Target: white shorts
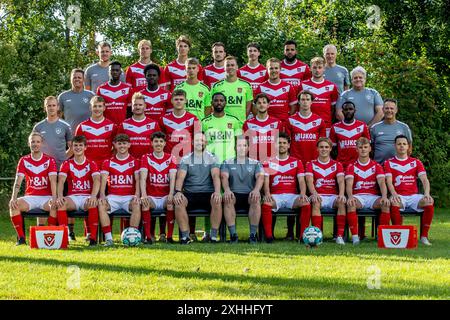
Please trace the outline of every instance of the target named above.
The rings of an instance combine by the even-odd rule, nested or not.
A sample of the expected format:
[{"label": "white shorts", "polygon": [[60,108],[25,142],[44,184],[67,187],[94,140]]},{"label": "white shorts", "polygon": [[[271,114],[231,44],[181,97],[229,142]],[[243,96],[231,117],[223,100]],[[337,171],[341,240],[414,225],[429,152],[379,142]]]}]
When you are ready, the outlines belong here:
[{"label": "white shorts", "polygon": [[359,194],[361,195],[353,195],[355,198],[359,200],[359,201],[362,205],[362,209],[373,209],[373,206],[377,199],[381,197],[377,195]]},{"label": "white shorts", "polygon": [[44,205],[50,200],[51,200],[51,196],[24,196],[20,198],[18,198],[24,200],[29,206],[29,210],[38,209],[44,210],[43,209]]},{"label": "white shorts", "polygon": [[131,214],[130,209],[130,203],[133,198],[133,196],[125,196],[111,195],[107,195],[107,200],[110,206],[110,213],[118,210],[122,209]]},{"label": "white shorts", "polygon": [[404,211],[406,209],[411,209],[417,212],[421,212],[424,210],[421,208],[419,208],[419,203],[422,199],[425,196],[421,194],[413,194],[415,195],[406,196],[398,195],[401,199],[402,204],[403,208],[400,209],[400,211]]},{"label": "white shorts", "polygon": [[168,196],[158,197],[148,196],[149,200],[151,200],[155,205],[155,210],[162,210],[166,208],[167,200]]},{"label": "white shorts", "polygon": [[320,195],[322,201],[321,204],[321,209],[332,209],[334,208],[334,204],[338,196],[336,195]]},{"label": "white shorts", "polygon": [[83,195],[68,195],[70,196],[66,196],[71,199],[75,204],[76,209],[74,210],[84,210],[84,207],[86,202],[89,198],[91,196]]},{"label": "white shorts", "polygon": [[287,208],[288,209],[292,209],[295,201],[299,196],[300,195],[294,194],[272,194],[273,199],[274,199],[276,204],[276,208],[272,210],[272,211],[276,212],[281,209]]}]

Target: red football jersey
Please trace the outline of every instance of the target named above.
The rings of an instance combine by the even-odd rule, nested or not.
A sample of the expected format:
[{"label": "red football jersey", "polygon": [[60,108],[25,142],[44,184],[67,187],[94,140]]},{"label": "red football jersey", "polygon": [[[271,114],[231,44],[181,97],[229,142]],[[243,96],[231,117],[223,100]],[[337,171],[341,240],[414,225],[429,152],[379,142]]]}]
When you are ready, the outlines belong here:
[{"label": "red football jersey", "polygon": [[297,59],[292,64],[288,64],[283,58],[280,65],[281,69],[281,73],[280,78],[285,81],[291,84],[295,89],[299,86],[301,82],[310,79],[312,75],[309,66],[305,63]]},{"label": "red football jersey", "polygon": [[164,115],[172,108],[171,101],[171,93],[164,89],[160,86],[156,91],[150,91],[146,88],[140,92],[144,95],[144,98],[146,105],[145,115],[150,118],[157,121]]},{"label": "red football jersey", "polygon": [[247,64],[246,64],[238,70],[237,75],[239,78],[250,83],[252,87],[253,91],[255,91],[257,87],[263,83],[268,80],[268,75],[267,70],[263,65],[259,64],[255,67],[251,67]]},{"label": "red football jersey", "polygon": [[162,117],[159,123],[161,130],[167,134],[165,152],[172,154],[172,150],[176,147],[173,154],[175,156],[179,159],[192,151],[192,143],[195,127],[200,128],[200,123],[196,116],[186,111],[183,116],[179,117],[175,116],[173,112]]},{"label": "red football jersey", "polygon": [[111,155],[112,151],[112,141],[117,131],[117,126],[112,121],[105,118],[101,122],[96,122],[89,118],[89,119],[80,123],[77,128],[75,135],[84,135],[87,140],[87,147],[85,155],[89,160],[96,162],[97,166],[100,168],[104,160],[108,159]]},{"label": "red football jersey", "polygon": [[259,86],[254,92],[254,96],[261,92],[265,93],[269,96],[270,100],[270,105],[268,111],[269,115],[278,119],[282,121],[286,121],[289,116],[289,113],[292,105],[296,105],[298,101],[296,97],[295,90],[288,82],[281,81],[277,84],[273,84],[268,81],[266,81]]},{"label": "red football jersey", "polygon": [[132,91],[132,87],[127,83],[121,82],[116,86],[112,86],[107,82],[97,87],[97,94],[105,99],[105,103],[106,109],[104,113],[105,118],[106,118],[118,125],[123,122],[126,118],[127,108],[130,103],[131,105]]},{"label": "red football jersey", "polygon": [[170,186],[169,173],[172,171],[176,171],[177,167],[175,158],[169,154],[165,153],[162,158],[158,158],[152,153],[142,156],[141,165],[141,170],[147,171],[148,175],[146,187],[147,195],[157,197],[163,197],[168,195],[170,191]]},{"label": "red football jersey", "polygon": [[353,186],[353,194],[380,195],[377,179],[385,177],[384,171],[380,164],[372,160],[365,164],[360,163],[358,159],[354,163],[349,165],[346,171],[346,177],[354,177]]},{"label": "red football jersey", "polygon": [[67,177],[68,189],[68,195],[90,195],[92,191],[93,185],[93,177],[100,174],[98,167],[95,162],[85,159],[82,164],[77,163],[73,158],[63,162],[59,174]]},{"label": "red football jersey", "polygon": [[[142,90],[146,88],[147,84],[147,82],[144,74],[144,70],[147,64],[143,64],[138,61],[127,68],[126,75],[126,81],[127,83],[131,84],[132,88],[133,88],[133,92],[137,92]],[[161,74],[159,78],[159,83],[162,84],[165,82],[163,68],[160,67]]]},{"label": "red football jersey", "polygon": [[312,102],[311,109],[312,112],[318,115],[325,121],[327,128],[330,128],[332,125],[332,105],[335,105],[339,97],[338,87],[332,82],[324,79],[321,83],[316,83],[311,79],[305,81],[300,84],[299,89],[300,91],[307,90],[313,93],[315,97],[314,101]]},{"label": "red football jersey", "polygon": [[316,145],[317,141],[320,137],[326,137],[326,129],[324,121],[318,116],[312,113],[307,117],[303,117],[299,111],[288,119],[286,130],[291,135],[290,153],[295,157],[306,163],[315,159],[318,157],[318,153]]},{"label": "red football jersey", "polygon": [[132,117],[125,120],[118,128],[118,133],[123,133],[127,134],[130,138],[131,146],[129,150],[130,155],[139,160],[143,155],[152,151],[151,140],[151,135],[155,132],[160,131],[159,123],[149,118],[146,118],[140,121],[136,120]]},{"label": "red football jersey", "polygon": [[348,124],[343,121],[334,124],[330,131],[330,138],[333,143],[333,145],[337,145],[338,149],[338,155],[336,160],[340,162],[344,165],[344,168],[358,159],[358,155],[357,151],[356,142],[360,137],[367,137],[370,141],[370,135],[369,130],[367,126],[364,122],[358,120],[354,120],[351,124]]},{"label": "red football jersey", "polygon": [[394,157],[384,162],[385,176],[392,176],[393,183],[396,191],[399,195],[407,196],[409,195],[418,194],[417,177],[427,173],[421,161],[415,158],[409,157],[403,160]]},{"label": "red football jersey", "polygon": [[107,183],[108,187],[108,195],[130,196],[135,194],[135,173],[138,173],[140,169],[140,165],[139,161],[135,159],[129,154],[128,157],[124,159],[118,159],[116,155],[110,159],[104,161],[102,167],[101,173],[108,175]]},{"label": "red football jersey", "polygon": [[260,120],[256,117],[246,120],[243,126],[243,131],[245,135],[249,137],[249,157],[257,160],[262,161],[275,157],[277,152],[275,143],[279,133],[280,132],[284,131],[284,126],[282,122],[276,118],[268,116],[265,120]]},{"label": "red football jersey", "polygon": [[207,85],[210,89],[216,83],[222,80],[226,77],[225,67],[217,68],[214,64],[210,64],[203,69],[203,83]]},{"label": "red football jersey", "polygon": [[303,165],[301,161],[291,156],[289,156],[286,160],[281,160],[277,157],[271,159],[265,162],[263,165],[265,172],[265,176],[269,176],[270,192],[273,194],[299,194],[298,176],[304,176],[304,169]]},{"label": "red football jersey", "polygon": [[[167,65],[164,69],[164,81],[165,79],[164,85],[169,85],[170,91],[173,91],[177,85],[185,81],[187,77],[186,68],[185,64],[180,64],[176,59]],[[198,78],[201,82],[203,79],[203,69],[201,65],[198,65],[199,69]]]},{"label": "red football jersey", "polygon": [[336,161],[331,159],[326,163],[322,163],[317,159],[307,163],[306,167],[306,171],[305,175],[309,176],[313,176],[314,180],[315,188],[318,194],[329,195],[338,195],[338,189],[337,176],[344,176],[344,172],[342,164]]},{"label": "red football jersey", "polygon": [[32,158],[31,154],[21,157],[18,163],[16,174],[20,176],[24,176],[26,180],[26,185],[25,196],[52,196],[50,181],[49,180],[49,176],[53,175],[57,175],[57,169],[55,160],[47,155],[42,153],[41,158],[37,160]]}]

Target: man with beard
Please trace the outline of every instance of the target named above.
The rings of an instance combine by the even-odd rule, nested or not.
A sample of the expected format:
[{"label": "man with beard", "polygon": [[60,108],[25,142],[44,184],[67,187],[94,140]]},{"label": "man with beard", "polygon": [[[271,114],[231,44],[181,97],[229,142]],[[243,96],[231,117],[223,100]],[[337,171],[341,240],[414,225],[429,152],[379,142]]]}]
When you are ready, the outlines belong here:
[{"label": "man with beard", "polygon": [[203,83],[207,85],[210,89],[216,83],[221,80],[225,79],[226,75],[225,69],[224,64],[225,66],[225,59],[226,55],[225,46],[222,42],[217,42],[212,45],[212,50],[213,64],[208,65],[203,69],[204,73],[203,78]]},{"label": "man with beard", "polygon": [[309,66],[305,63],[297,59],[297,43],[293,40],[287,40],[284,45],[284,58],[281,64],[281,79],[289,83],[295,88],[299,86],[301,81],[304,81],[310,79],[312,75]]}]

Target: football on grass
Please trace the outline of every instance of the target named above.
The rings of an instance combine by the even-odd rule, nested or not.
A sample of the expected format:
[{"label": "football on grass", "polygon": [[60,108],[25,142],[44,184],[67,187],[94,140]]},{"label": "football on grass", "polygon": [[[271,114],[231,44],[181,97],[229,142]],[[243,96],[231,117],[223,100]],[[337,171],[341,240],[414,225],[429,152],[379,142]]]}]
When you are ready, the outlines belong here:
[{"label": "football on grass", "polygon": [[313,247],[320,245],[322,243],[323,237],[322,231],[318,228],[313,226],[309,226],[311,227],[306,228],[303,234],[303,240],[304,244],[308,246]]},{"label": "football on grass", "polygon": [[126,246],[130,246],[131,247],[139,245],[141,242],[141,234],[139,230],[133,227],[129,227],[125,229],[124,229],[121,235],[121,239],[122,243]]}]

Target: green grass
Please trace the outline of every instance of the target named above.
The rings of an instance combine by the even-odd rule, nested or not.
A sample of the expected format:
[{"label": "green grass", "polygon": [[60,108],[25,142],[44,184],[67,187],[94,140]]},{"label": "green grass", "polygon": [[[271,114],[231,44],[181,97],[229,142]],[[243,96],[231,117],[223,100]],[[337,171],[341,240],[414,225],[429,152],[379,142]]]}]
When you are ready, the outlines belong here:
[{"label": "green grass", "polygon": [[[378,249],[373,239],[353,248],[351,244],[341,247],[330,241],[326,241],[319,248],[312,250],[293,242],[278,241],[272,245],[264,244],[253,246],[243,243],[237,245],[223,244],[216,245],[197,243],[185,246],[158,243],[149,247],[125,248],[118,244],[115,248],[88,248],[81,238],[81,222],[77,223],[79,238],[69,249],[60,251],[32,250],[28,247],[14,247],[15,237],[8,218],[4,213],[0,215],[0,299],[450,299],[450,293],[450,233],[450,212],[441,209],[436,212],[430,235],[433,247],[420,246],[414,250],[386,250]],[[368,283],[373,283],[373,267],[379,268],[380,276],[380,289],[368,289]],[[238,221],[240,236],[245,239],[248,235],[246,219]],[[281,238],[285,235],[285,219],[278,219],[276,235]],[[329,217],[325,226],[326,235],[330,238],[331,226]],[[404,224],[418,224],[418,218],[407,218]],[[76,271],[79,267],[79,288]]]}]

